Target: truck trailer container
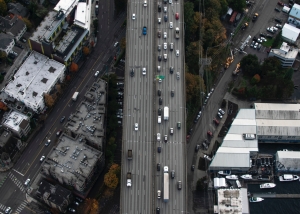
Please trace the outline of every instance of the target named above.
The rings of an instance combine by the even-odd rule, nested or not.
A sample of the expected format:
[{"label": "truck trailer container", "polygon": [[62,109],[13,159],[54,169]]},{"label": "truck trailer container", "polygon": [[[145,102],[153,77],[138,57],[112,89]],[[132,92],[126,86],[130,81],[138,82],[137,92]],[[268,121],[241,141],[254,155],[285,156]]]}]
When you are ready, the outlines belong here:
[{"label": "truck trailer container", "polygon": [[165,106],[164,109],[164,120],[168,120],[169,118],[169,107]]},{"label": "truck trailer container", "polygon": [[164,201],[167,202],[169,201],[169,174],[168,172],[164,172],[164,191],[163,193]]}]

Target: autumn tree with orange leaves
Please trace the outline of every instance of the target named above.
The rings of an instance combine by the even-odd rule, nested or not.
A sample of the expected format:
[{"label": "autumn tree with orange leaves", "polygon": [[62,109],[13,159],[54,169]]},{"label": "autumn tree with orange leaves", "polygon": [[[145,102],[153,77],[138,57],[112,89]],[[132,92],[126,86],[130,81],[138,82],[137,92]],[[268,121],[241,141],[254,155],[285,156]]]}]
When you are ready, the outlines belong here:
[{"label": "autumn tree with orange leaves", "polygon": [[78,70],[78,65],[76,63],[72,62],[70,66],[70,71],[73,72],[77,72]]},{"label": "autumn tree with orange leaves", "polygon": [[6,111],[7,111],[8,108],[7,107],[4,103],[0,101],[0,109]]},{"label": "autumn tree with orange leaves", "polygon": [[112,164],[112,165],[109,170],[109,172],[105,174],[104,178],[104,182],[106,186],[112,189],[115,189],[119,183],[120,170],[120,166],[117,164]]},{"label": "autumn tree with orange leaves", "polygon": [[90,52],[89,48],[85,46],[83,48],[83,52],[86,57]]},{"label": "autumn tree with orange leaves", "polygon": [[85,200],[84,213],[85,214],[97,214],[99,211],[99,204],[97,200],[95,199],[88,198]]}]

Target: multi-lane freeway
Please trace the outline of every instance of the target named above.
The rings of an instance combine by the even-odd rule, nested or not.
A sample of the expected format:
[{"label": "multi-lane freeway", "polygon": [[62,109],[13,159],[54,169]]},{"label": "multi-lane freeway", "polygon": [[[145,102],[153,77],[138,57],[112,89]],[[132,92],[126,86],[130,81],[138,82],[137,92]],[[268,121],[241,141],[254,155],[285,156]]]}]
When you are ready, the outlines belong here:
[{"label": "multi-lane freeway", "polygon": [[[127,39],[125,85],[126,98],[124,103],[123,128],[123,141],[121,187],[121,213],[152,213],[160,211],[160,213],[186,213],[186,158],[185,149],[186,145],[185,138],[185,115],[186,111],[185,104],[184,69],[184,44],[182,28],[183,24],[182,6],[178,0],[165,4],[160,1],[148,1],[146,7],[143,1],[128,1],[127,18]],[[169,201],[164,201],[164,181],[163,166],[168,166],[169,172],[175,170],[175,178],[169,180]],[[126,172],[132,172],[132,187],[126,187]],[[164,120],[164,106],[169,107],[169,120]],[[158,108],[162,109],[162,120],[160,125],[158,122]],[[133,160],[127,160],[127,150],[132,149]],[[180,30],[180,38],[176,40],[174,32],[177,26]],[[182,181],[182,189],[178,190],[177,185],[178,181]],[[161,190],[161,198],[158,198],[157,190]],[[174,129],[174,134],[170,135],[170,128]],[[174,19],[177,12],[180,19]],[[161,11],[158,10],[158,4],[161,4]],[[173,72],[169,72],[171,67],[175,68]],[[170,46],[172,42],[174,46],[172,51]],[[182,124],[180,128],[176,127],[178,123]],[[157,133],[160,133],[160,139],[157,139]],[[167,54],[167,60],[164,59],[164,54]],[[158,152],[158,147],[161,147],[161,153]],[[162,58],[160,62],[158,58],[160,54]],[[160,172],[156,167],[160,164]],[[146,74],[141,71],[146,68]],[[161,24],[157,19],[161,17]],[[170,22],[174,24],[170,29]],[[138,122],[138,129],[134,126]],[[145,34],[144,27],[148,28]],[[159,30],[162,36],[158,36]],[[179,57],[175,53],[179,51]],[[175,93],[171,97],[171,91]],[[167,142],[164,141],[167,134]],[[159,52],[159,45],[162,47]],[[161,96],[157,90],[161,91]],[[164,38],[165,31],[167,36]],[[165,42],[167,46],[163,47]],[[160,71],[157,70],[160,65]]]}]

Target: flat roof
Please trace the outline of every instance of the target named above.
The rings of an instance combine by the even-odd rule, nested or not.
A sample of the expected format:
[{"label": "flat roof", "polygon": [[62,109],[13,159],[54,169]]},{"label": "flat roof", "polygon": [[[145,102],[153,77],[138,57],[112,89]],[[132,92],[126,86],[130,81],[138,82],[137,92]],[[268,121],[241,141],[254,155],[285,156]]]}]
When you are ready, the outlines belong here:
[{"label": "flat roof", "polygon": [[67,17],[71,12],[74,8],[75,8],[79,1],[77,0],[60,0],[56,5],[54,8],[54,10],[58,12],[58,11],[62,10],[66,15]]},{"label": "flat roof", "polygon": [[277,120],[275,119],[284,120],[299,120],[300,118],[300,104],[287,104],[267,103],[256,103],[254,104],[255,108],[255,115],[256,119],[268,119]]},{"label": "flat roof", "polygon": [[300,29],[297,28],[287,23],[286,22],[283,26],[282,31],[282,37],[288,38],[289,39],[293,41],[296,41],[299,35],[300,31]]},{"label": "flat roof", "polygon": [[223,214],[221,213],[233,214],[238,213],[242,213],[243,209],[242,208],[242,191],[239,189],[219,189],[217,192],[217,199],[218,213]]},{"label": "flat roof", "polygon": [[291,16],[298,17],[296,18],[300,19],[300,5],[299,5],[295,3],[291,9],[289,15]]},{"label": "flat roof", "polygon": [[21,124],[23,120],[25,120],[29,122],[29,117],[19,112],[15,111],[12,111],[8,113],[6,117],[4,117],[4,119],[3,124],[11,129],[16,131],[19,132],[20,128],[20,124]]},{"label": "flat roof", "polygon": [[77,6],[77,11],[76,9],[75,15],[74,24],[90,31],[91,19],[91,4],[87,4],[87,2],[79,2]]},{"label": "flat roof", "polygon": [[44,93],[49,91],[57,81],[57,80],[63,73],[65,69],[65,65],[54,60],[50,59],[46,56],[34,51],[31,52],[31,53],[18,70],[15,74],[13,80],[11,80],[5,88],[5,93],[19,100],[28,102],[34,104],[32,106],[38,105],[44,98]]},{"label": "flat roof", "polygon": [[40,42],[44,39],[49,40],[49,39],[54,33],[64,20],[65,18],[65,14],[60,12],[54,11],[49,11],[47,15],[46,15],[44,19],[36,29],[35,31],[30,38],[31,40],[35,41]]},{"label": "flat roof", "polygon": [[298,151],[277,151],[276,155],[276,162],[280,163],[279,165],[281,170],[285,170],[298,171],[300,170],[300,152]]}]

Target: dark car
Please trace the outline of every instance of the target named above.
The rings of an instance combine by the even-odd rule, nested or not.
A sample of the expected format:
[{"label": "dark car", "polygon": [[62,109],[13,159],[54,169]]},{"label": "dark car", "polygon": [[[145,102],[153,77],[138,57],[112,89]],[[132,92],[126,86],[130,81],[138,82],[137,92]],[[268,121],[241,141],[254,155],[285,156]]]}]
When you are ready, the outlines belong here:
[{"label": "dark car", "polygon": [[162,5],[158,4],[158,12],[161,12],[161,6]]},{"label": "dark car", "polygon": [[162,105],[162,102],[163,100],[160,96],[159,101],[159,105]]},{"label": "dark car", "polygon": [[195,148],[195,152],[198,152],[200,148],[200,145],[198,143]]},{"label": "dark car", "polygon": [[65,116],[63,116],[60,121],[62,124],[64,122],[65,118]]},{"label": "dark car", "polygon": [[8,55],[9,58],[14,59],[16,58],[16,56],[10,53]]},{"label": "dark car", "polygon": [[160,163],[157,163],[157,171],[160,171]]},{"label": "dark car", "polygon": [[143,28],[143,35],[146,35],[147,33],[147,27],[145,25]]},{"label": "dark car", "polygon": [[171,178],[174,179],[175,177],[175,171],[173,169],[171,172]]},{"label": "dark car", "polygon": [[174,70],[174,69],[171,65],[170,70],[170,74],[173,74]]},{"label": "dark car", "polygon": [[164,21],[167,22],[168,20],[168,16],[166,15],[164,15]]},{"label": "dark car", "polygon": [[171,97],[174,97],[174,90],[171,90]]},{"label": "dark car", "polygon": [[159,147],[161,146],[157,147],[157,152],[160,153],[161,153],[161,147]]},{"label": "dark car", "polygon": [[132,69],[130,73],[130,76],[133,77],[134,75],[134,69]]},{"label": "dark car", "polygon": [[160,214],[160,208],[158,206],[156,209],[156,214]]},{"label": "dark car", "polygon": [[158,96],[161,96],[161,90],[159,88],[158,92]]},{"label": "dark car", "polygon": [[274,20],[279,23],[281,24],[282,23],[282,19],[275,18]]},{"label": "dark car", "polygon": [[194,171],[195,167],[195,165],[192,165],[191,167],[191,171]]},{"label": "dark car", "polygon": [[280,12],[280,9],[276,7],[275,10],[275,11]]},{"label": "dark car", "polygon": [[52,141],[48,139],[45,143],[45,146],[49,146],[51,142]]},{"label": "dark car", "polygon": [[162,37],[161,36],[161,31],[158,31],[157,34],[158,38]]},{"label": "dark car", "polygon": [[7,72],[1,72],[1,75],[4,76],[5,76]]},{"label": "dark car", "polygon": [[162,56],[160,55],[158,55],[158,61],[161,61],[162,60]]},{"label": "dark car", "polygon": [[162,109],[160,107],[158,110],[158,115],[160,115],[161,117],[162,113]]},{"label": "dark car", "polygon": [[15,47],[16,46],[22,49],[23,49],[23,46],[21,44],[17,43],[15,43]]}]

